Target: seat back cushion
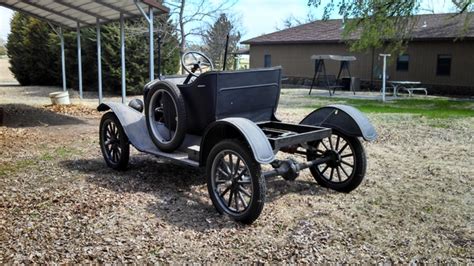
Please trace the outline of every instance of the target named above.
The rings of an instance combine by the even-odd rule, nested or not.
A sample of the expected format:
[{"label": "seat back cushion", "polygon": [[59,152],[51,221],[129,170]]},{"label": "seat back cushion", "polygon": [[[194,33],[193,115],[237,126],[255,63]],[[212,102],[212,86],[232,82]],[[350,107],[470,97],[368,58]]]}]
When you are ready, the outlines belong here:
[{"label": "seat back cushion", "polygon": [[274,68],[252,69],[252,70],[228,72],[221,72],[217,74],[216,120],[228,117],[243,117],[256,122],[272,120],[273,115],[276,110],[279,99],[281,82],[281,67]]}]

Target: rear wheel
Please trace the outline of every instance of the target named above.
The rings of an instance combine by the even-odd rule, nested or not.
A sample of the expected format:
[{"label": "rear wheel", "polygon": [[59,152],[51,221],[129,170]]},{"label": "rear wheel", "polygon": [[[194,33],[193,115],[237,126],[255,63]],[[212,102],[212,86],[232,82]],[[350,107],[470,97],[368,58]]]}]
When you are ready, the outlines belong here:
[{"label": "rear wheel", "polygon": [[218,143],[211,151],[207,160],[207,184],[209,193],[213,204],[219,213],[223,213],[228,215],[234,220],[249,224],[256,220],[260,214],[263,208],[265,200],[266,188],[265,180],[261,173],[260,165],[254,158],[253,154],[245,143],[235,140],[225,140]]},{"label": "rear wheel", "polygon": [[334,158],[326,163],[314,166],[309,169],[317,182],[322,186],[342,192],[349,192],[357,188],[364,178],[366,170],[366,158],[363,146],[357,137],[351,137],[335,131],[334,130],[331,136],[314,143],[311,148],[307,153],[307,159],[312,160],[322,156],[330,156]]},{"label": "rear wheel", "polygon": [[129,141],[121,125],[119,120],[113,112],[108,112],[103,115],[100,124],[100,145],[103,156],[108,166],[114,169],[119,170],[123,170],[127,167],[129,159]]}]

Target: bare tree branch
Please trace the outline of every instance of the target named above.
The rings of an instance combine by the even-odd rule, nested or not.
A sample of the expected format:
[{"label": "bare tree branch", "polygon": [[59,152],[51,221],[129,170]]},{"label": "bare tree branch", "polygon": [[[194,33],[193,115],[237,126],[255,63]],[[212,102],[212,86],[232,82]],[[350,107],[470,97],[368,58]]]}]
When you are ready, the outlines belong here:
[{"label": "bare tree branch", "polygon": [[214,5],[208,0],[165,0],[164,4],[169,7],[171,16],[176,19],[179,43],[180,55],[183,55],[187,47],[187,37],[192,36],[202,36],[204,27],[210,24],[210,20],[216,19],[219,15],[235,5],[238,0],[221,0],[218,4]]}]

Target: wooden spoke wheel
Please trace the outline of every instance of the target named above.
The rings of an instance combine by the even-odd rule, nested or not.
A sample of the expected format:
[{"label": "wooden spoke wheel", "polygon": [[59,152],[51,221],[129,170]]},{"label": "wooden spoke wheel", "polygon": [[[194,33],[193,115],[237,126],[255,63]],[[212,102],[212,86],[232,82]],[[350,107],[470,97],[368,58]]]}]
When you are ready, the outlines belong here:
[{"label": "wooden spoke wheel", "polygon": [[314,143],[307,153],[307,160],[313,160],[324,155],[333,158],[326,163],[311,167],[310,170],[314,178],[321,185],[342,192],[349,192],[356,188],[362,181],[365,175],[367,162],[364,150],[362,145],[358,138],[354,137],[350,137],[338,132],[334,131],[331,136]]},{"label": "wooden spoke wheel", "polygon": [[210,152],[207,162],[207,180],[208,189],[211,199],[217,211],[228,215],[235,220],[249,224],[259,217],[264,205],[266,188],[264,178],[261,174],[260,164],[254,160],[253,154],[245,143],[234,140],[224,140],[216,145]]},{"label": "wooden spoke wheel", "polygon": [[119,120],[113,112],[108,112],[103,115],[100,124],[100,145],[103,156],[108,166],[114,169],[123,170],[127,167],[129,159],[129,141],[121,125]]}]

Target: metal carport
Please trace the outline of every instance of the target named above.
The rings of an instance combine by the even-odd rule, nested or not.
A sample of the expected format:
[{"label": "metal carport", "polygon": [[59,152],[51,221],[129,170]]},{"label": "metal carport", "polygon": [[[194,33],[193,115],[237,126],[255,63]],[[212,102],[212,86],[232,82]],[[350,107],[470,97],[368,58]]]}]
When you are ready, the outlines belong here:
[{"label": "metal carport", "polygon": [[80,29],[85,27],[96,26],[97,40],[98,90],[100,104],[102,101],[102,80],[100,25],[115,21],[120,21],[121,58],[122,78],[121,82],[122,86],[122,103],[126,102],[125,59],[125,45],[124,20],[140,16],[144,16],[149,26],[149,74],[150,80],[154,80],[154,72],[153,17],[156,9],[157,14],[169,13],[169,9],[156,0],[26,0],[22,1],[12,0],[1,0],[0,5],[35,17],[46,21],[59,27],[59,31],[53,28],[60,38],[61,46],[62,84],[64,92],[66,89],[66,79],[64,47],[63,28],[76,29],[77,33],[78,72],[79,88],[79,92],[81,99],[83,94],[82,81],[82,69]]}]

